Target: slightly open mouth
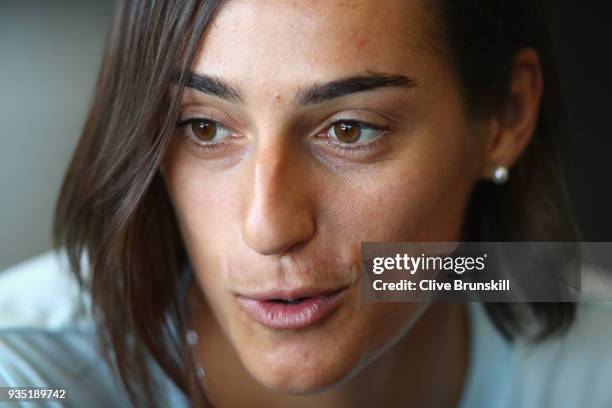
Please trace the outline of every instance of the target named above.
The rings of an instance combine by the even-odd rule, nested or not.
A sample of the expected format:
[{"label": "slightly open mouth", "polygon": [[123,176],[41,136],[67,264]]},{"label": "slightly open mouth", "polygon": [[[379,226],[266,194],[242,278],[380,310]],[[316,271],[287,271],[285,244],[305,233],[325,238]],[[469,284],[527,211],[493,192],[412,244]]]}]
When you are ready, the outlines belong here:
[{"label": "slightly open mouth", "polygon": [[290,299],[271,299],[268,301],[282,304],[288,304],[292,305],[299,304],[308,299],[310,298],[308,297],[303,297],[295,299],[288,300]]},{"label": "slightly open mouth", "polygon": [[280,298],[272,297],[260,299],[256,299],[239,296],[238,300],[246,312],[255,320],[271,329],[296,330],[312,326],[334,311],[340,303],[341,298],[346,288],[333,291],[323,292],[313,296],[305,296],[293,298]]}]

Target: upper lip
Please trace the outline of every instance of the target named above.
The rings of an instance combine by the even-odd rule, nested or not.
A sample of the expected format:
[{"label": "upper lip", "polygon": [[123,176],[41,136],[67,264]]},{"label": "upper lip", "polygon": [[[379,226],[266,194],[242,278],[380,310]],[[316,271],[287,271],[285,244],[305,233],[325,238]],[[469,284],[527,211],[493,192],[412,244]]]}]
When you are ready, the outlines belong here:
[{"label": "upper lip", "polygon": [[305,288],[281,289],[276,289],[259,292],[243,293],[237,293],[237,296],[258,301],[281,300],[294,300],[304,298],[334,295],[346,289],[348,285],[329,289]]}]

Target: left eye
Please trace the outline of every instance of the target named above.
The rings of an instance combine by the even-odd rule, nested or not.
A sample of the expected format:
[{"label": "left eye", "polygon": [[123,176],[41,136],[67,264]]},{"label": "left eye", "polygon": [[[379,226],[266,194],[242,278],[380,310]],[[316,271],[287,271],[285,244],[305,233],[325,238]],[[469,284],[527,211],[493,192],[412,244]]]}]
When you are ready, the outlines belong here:
[{"label": "left eye", "polygon": [[356,121],[339,121],[331,125],[325,134],[332,139],[335,139],[343,143],[350,144],[358,142],[367,142],[375,138],[386,129]]},{"label": "left eye", "polygon": [[232,135],[231,131],[220,123],[209,119],[196,119],[187,120],[181,124],[187,128],[188,136],[197,143],[205,145],[209,144],[213,144]]}]

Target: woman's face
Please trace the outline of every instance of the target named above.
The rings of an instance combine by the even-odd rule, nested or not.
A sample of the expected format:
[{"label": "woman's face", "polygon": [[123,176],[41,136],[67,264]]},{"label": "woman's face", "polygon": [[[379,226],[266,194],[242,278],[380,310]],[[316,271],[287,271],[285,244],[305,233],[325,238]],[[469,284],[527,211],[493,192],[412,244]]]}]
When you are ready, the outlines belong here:
[{"label": "woman's face", "polygon": [[[482,170],[482,143],[477,124],[467,119],[453,72],[430,31],[431,22],[416,1],[390,0],[382,7],[377,0],[274,1],[232,0],[222,7],[203,39],[191,71],[199,75],[185,91],[179,126],[165,163],[165,177],[192,265],[211,312],[248,370],[261,383],[280,392],[312,392],[328,387],[355,373],[406,332],[426,307],[416,303],[366,303],[360,293],[360,243],[366,241],[458,241],[468,195]],[[287,299],[304,298],[290,305]]]}]

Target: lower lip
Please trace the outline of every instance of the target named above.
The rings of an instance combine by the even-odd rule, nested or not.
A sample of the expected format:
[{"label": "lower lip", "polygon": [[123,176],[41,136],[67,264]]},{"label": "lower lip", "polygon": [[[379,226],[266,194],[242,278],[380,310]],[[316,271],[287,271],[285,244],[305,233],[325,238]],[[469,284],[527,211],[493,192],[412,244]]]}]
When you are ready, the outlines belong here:
[{"label": "lower lip", "polygon": [[310,297],[297,304],[291,304],[279,302],[262,300],[258,300],[242,297],[238,298],[246,312],[255,320],[268,328],[292,330],[303,329],[314,325],[332,313],[338,306],[345,289],[338,292],[328,295]]}]

